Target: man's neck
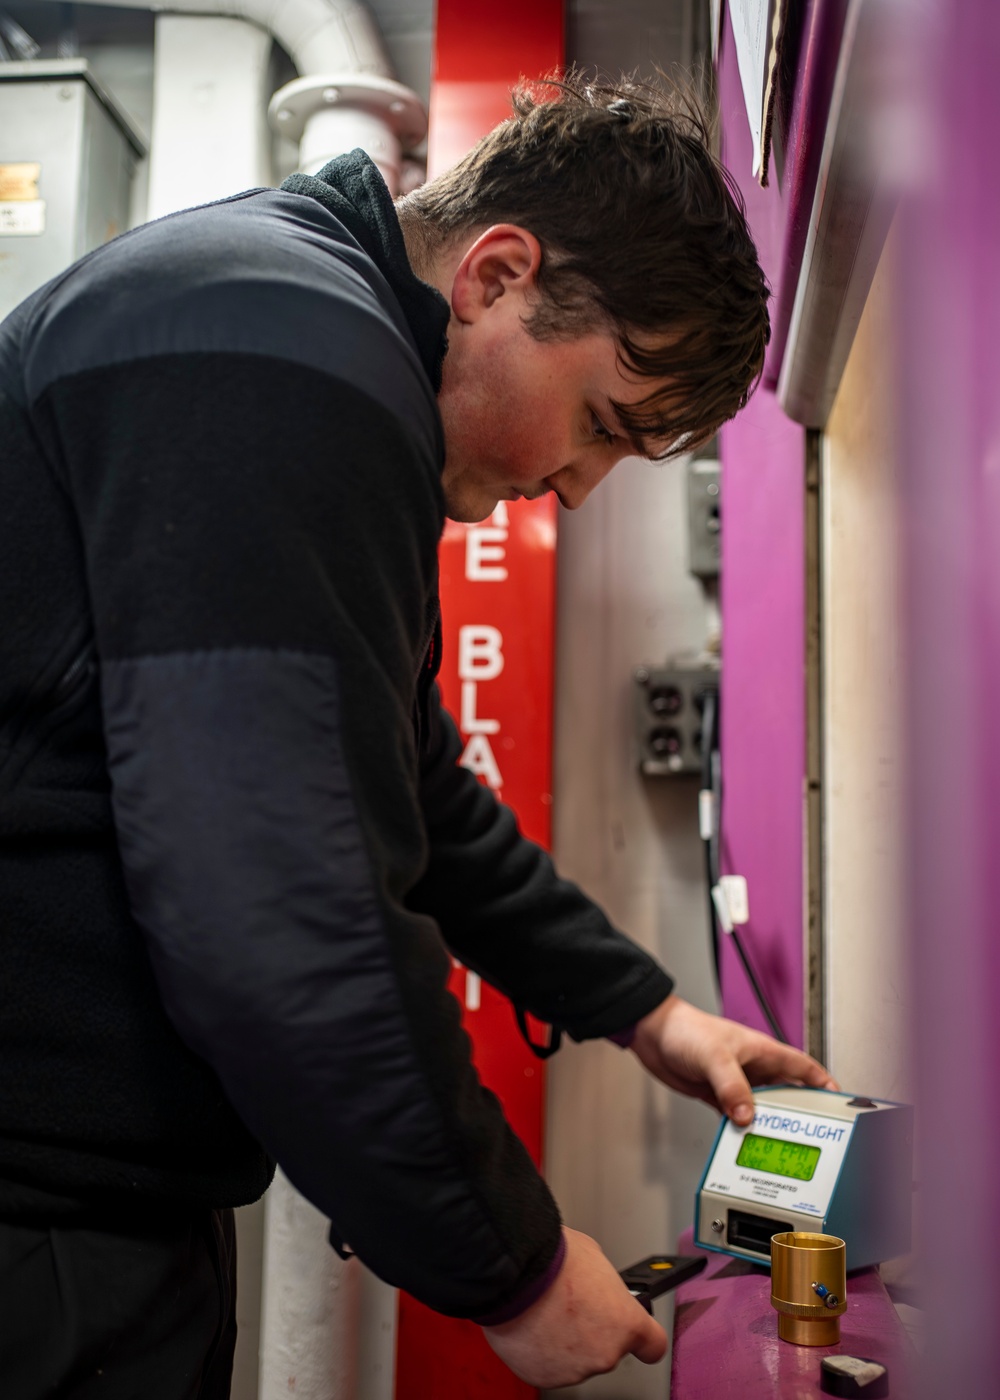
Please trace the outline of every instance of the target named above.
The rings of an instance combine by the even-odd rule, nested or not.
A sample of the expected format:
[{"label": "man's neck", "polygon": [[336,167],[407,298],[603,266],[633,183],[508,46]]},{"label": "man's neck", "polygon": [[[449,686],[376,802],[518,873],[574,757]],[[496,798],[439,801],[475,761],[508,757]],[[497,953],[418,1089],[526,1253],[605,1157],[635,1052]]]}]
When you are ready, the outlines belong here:
[{"label": "man's neck", "polygon": [[442,244],[428,237],[419,215],[407,207],[406,196],[395,201],[395,208],[400,224],[410,266],[417,277],[440,292],[449,303],[455,268],[461,259],[454,245]]}]

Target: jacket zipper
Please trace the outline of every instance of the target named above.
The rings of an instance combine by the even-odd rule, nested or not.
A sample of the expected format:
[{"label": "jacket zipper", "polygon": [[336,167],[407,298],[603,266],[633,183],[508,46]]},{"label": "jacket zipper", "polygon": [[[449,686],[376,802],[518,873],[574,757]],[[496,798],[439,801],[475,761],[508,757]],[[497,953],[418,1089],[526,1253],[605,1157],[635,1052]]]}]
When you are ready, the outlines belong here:
[{"label": "jacket zipper", "polygon": [[83,650],[79,652],[54,685],[45,688],[36,682],[16,712],[4,722],[3,742],[0,746],[0,772],[6,771],[9,762],[20,749],[25,735],[38,721],[43,721],[62,704],[78,693],[96,656],[96,649],[93,640],[89,640]]},{"label": "jacket zipper", "polygon": [[433,649],[437,638],[440,615],[440,605],[436,596],[428,608],[426,627],[420,650],[419,668],[415,678],[413,706],[413,721],[416,745],[418,754],[422,751],[424,741],[425,713],[431,676],[436,658]]},{"label": "jacket zipper", "polygon": [[74,691],[81,676],[88,668],[94,656],[94,648],[92,643],[88,643],[86,648],[73,661],[64,673],[53,689],[47,708],[54,708],[64,699],[69,697]]},{"label": "jacket zipper", "polygon": [[88,670],[95,655],[95,649],[92,641],[88,641],[84,650],[77,655],[66,670],[37,707],[35,714],[46,714],[55,709],[75,692],[82,678]]}]

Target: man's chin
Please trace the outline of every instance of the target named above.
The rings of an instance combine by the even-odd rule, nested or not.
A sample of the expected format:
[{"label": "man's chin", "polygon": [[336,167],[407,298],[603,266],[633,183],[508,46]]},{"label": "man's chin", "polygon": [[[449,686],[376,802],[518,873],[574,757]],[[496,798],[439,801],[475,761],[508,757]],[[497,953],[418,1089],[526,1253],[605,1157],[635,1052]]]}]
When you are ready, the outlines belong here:
[{"label": "man's chin", "polygon": [[484,512],[468,510],[464,511],[456,511],[446,508],[446,518],[454,523],[479,524],[487,521],[493,516],[493,511],[489,510]]},{"label": "man's chin", "polygon": [[444,489],[445,501],[445,511],[447,518],[455,522],[468,524],[479,523],[490,518],[499,502],[499,498],[494,498],[493,493],[474,492],[449,490],[446,485]]},{"label": "man's chin", "polygon": [[442,482],[445,500],[445,511],[447,518],[458,523],[474,524],[488,520],[501,502],[536,501],[549,493],[545,486],[535,489],[521,491],[510,487],[507,494],[500,496],[491,488],[467,489],[449,487],[448,482]]}]

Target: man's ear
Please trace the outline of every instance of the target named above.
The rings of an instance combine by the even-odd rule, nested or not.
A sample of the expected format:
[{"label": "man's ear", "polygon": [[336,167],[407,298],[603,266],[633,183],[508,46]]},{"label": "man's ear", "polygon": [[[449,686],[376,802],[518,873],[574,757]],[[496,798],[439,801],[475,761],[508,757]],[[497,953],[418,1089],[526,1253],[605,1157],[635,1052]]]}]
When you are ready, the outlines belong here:
[{"label": "man's ear", "polygon": [[517,301],[528,297],[534,291],[542,255],[538,239],[526,229],[512,224],[493,225],[479,235],[465,252],[455,272],[451,292],[452,311],[459,322],[471,324],[493,308],[505,295]]}]

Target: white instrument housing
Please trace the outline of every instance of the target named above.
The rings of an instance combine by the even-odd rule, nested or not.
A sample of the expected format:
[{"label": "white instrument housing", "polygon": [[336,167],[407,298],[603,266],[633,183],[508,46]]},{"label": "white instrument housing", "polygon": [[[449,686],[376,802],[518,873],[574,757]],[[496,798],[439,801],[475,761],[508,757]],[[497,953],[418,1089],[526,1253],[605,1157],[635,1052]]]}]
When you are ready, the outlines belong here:
[{"label": "white instrument housing", "polygon": [[913,1111],[910,1106],[845,1093],[790,1086],[755,1090],[755,1119],[745,1130],[723,1120],[696,1194],[695,1243],[700,1246],[770,1265],[770,1236],[786,1229],[835,1235],[846,1240],[848,1270],[873,1264],[908,1252],[910,1245]]}]

